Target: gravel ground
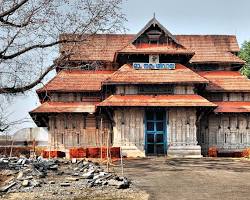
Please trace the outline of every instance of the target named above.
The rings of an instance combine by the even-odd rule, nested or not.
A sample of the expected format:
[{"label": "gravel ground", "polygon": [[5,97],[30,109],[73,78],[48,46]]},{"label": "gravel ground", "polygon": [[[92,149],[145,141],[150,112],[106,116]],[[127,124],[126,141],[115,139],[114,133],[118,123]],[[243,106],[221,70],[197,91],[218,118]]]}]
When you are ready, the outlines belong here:
[{"label": "gravel ground", "polygon": [[219,200],[250,200],[250,160],[245,159],[221,158],[184,159],[183,158],[177,159],[169,159],[162,157],[153,157],[151,158],[129,160],[124,160],[125,166],[125,176],[134,180],[134,184],[139,188],[146,191],[150,195],[149,199],[164,200],[204,200],[208,199]]},{"label": "gravel ground", "polygon": [[[103,172],[97,172],[105,168],[105,166],[98,167],[98,165],[95,165],[89,169],[84,169],[85,172],[81,170],[87,166],[93,166],[93,164],[85,161],[74,164],[69,164],[71,163],[63,161],[58,163],[58,170],[46,170],[47,175],[44,177],[39,177],[33,174],[34,173],[33,164],[28,164],[25,168],[20,170],[4,169],[0,170],[0,187],[7,185],[12,182],[16,182],[16,185],[10,188],[7,193],[3,192],[0,192],[0,199],[17,200],[27,200],[34,199],[43,200],[72,199],[76,200],[87,199],[95,200],[108,199],[113,200],[117,199],[130,200],[147,200],[149,195],[145,192],[139,189],[133,184],[133,180],[129,180],[131,181],[129,188],[119,190],[117,186],[113,186],[109,184],[98,184],[91,187],[89,181],[93,182],[92,179],[86,179],[80,175],[83,174],[95,169],[95,176]],[[29,184],[25,186],[23,184],[24,180],[28,180]],[[21,179],[17,177],[22,172]],[[34,183],[38,183],[40,184],[34,187]],[[111,174],[116,177],[115,173],[108,173]],[[64,183],[67,185],[60,185]]]},{"label": "gravel ground", "polygon": [[[148,199],[165,200],[204,200],[208,199],[219,200],[250,200],[250,160],[246,159],[218,158],[186,159],[171,159],[163,157],[150,157],[141,159],[124,159],[124,176],[129,178],[132,182],[129,188],[125,189],[118,189],[114,187],[106,186],[93,187],[93,188],[86,187],[86,179],[70,180],[70,187],[61,187],[60,183],[65,182],[68,176],[71,177],[72,170],[62,169],[65,173],[61,176],[55,175],[51,172],[44,181],[41,187],[36,187],[31,190],[27,187],[12,188],[15,189],[6,194],[2,194],[0,198],[13,200],[46,199],[51,199],[55,200],[64,199],[73,199],[78,200],[82,199],[101,200],[113,200],[117,199],[132,200],[144,200]],[[119,175],[121,169],[117,167],[111,167]],[[1,181],[7,180],[12,177],[6,176],[1,176]],[[56,182],[51,185],[50,181]]]}]

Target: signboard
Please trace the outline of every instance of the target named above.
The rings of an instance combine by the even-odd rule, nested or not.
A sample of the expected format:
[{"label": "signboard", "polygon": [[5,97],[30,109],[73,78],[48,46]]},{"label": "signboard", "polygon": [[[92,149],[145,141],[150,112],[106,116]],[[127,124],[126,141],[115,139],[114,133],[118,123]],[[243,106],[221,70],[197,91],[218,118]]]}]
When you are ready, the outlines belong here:
[{"label": "signboard", "polygon": [[133,63],[133,68],[136,69],[168,69],[172,70],[175,69],[176,65],[175,67],[175,63]]}]

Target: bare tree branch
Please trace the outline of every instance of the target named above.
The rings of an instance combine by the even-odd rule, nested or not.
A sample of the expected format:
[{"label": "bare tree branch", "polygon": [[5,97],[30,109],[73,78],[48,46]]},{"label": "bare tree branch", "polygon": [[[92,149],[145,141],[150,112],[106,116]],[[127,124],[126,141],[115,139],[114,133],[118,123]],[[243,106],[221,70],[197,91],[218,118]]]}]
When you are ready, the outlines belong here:
[{"label": "bare tree branch", "polygon": [[11,14],[21,7],[22,6],[30,0],[22,0],[21,2],[16,4],[17,5],[14,5],[8,10],[1,13],[0,14],[0,18],[4,17]]},{"label": "bare tree branch", "polygon": [[0,22],[4,23],[3,24],[18,28],[22,28],[26,26],[28,26],[31,21],[31,19],[32,15],[30,15],[27,20],[20,24],[17,24],[4,19],[3,17],[0,17]]},{"label": "bare tree branch", "polygon": [[[16,0],[12,5],[5,0],[0,2],[0,55],[0,66],[1,70],[0,77],[0,94],[12,94],[21,93],[31,89],[41,82],[48,73],[53,69],[58,68],[58,64],[62,62],[67,62],[67,59],[62,59],[62,55],[58,57],[58,48],[60,44],[68,44],[73,47],[69,51],[65,52],[69,55],[74,50],[78,43],[84,42],[97,33],[109,33],[123,30],[123,22],[125,18],[121,12],[120,7],[122,0],[56,0]],[[80,35],[82,37],[77,37],[63,38],[58,36],[63,33],[68,33]],[[52,62],[57,59],[56,63]]]},{"label": "bare tree branch", "polygon": [[12,59],[25,53],[31,50],[40,48],[41,49],[50,47],[63,43],[70,43],[75,42],[77,41],[69,40],[71,41],[67,40],[60,40],[47,44],[38,44],[30,46],[18,51],[18,52],[15,53],[10,55],[5,55],[0,53],[0,59],[5,59],[3,60]]}]

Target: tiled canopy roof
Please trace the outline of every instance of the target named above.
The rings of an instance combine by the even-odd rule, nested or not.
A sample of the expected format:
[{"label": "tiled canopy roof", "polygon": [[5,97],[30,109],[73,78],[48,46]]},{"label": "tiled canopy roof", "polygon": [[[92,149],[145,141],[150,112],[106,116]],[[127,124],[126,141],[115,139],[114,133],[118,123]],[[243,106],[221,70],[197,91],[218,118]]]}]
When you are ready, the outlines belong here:
[{"label": "tiled canopy roof", "polygon": [[94,61],[98,60],[105,61],[110,61],[112,62],[114,60],[115,52],[127,46],[134,37],[134,35],[116,34],[97,34],[92,36],[88,36],[87,38],[82,35],[63,34],[59,37],[62,39],[74,40],[78,40],[82,42],[80,42],[72,44],[68,43],[69,44],[61,44],[60,47],[60,52],[69,51],[73,54],[70,58],[72,60],[81,60]]},{"label": "tiled canopy roof", "polygon": [[198,95],[155,95],[157,96],[151,95],[112,95],[106,99],[102,102],[97,105],[98,106],[115,106],[113,107],[126,106],[132,107],[141,106],[150,106],[155,107],[153,106],[162,107],[177,107],[181,106],[188,107],[210,107],[217,106],[204,98]]},{"label": "tiled canopy roof", "polygon": [[220,52],[215,50],[214,52],[209,52],[205,51],[201,52],[196,51],[195,55],[194,55],[190,61],[190,63],[198,63],[196,64],[203,63],[228,63],[243,64],[246,62],[244,61],[235,55],[230,52]]},{"label": "tiled canopy roof", "polygon": [[206,71],[204,72],[199,72],[199,74],[208,80],[209,80],[209,84],[207,85],[206,90],[210,91],[214,91],[221,92],[225,91],[238,92],[236,91],[243,92],[250,92],[250,80],[245,76],[240,74],[240,72],[236,71]]},{"label": "tiled canopy roof", "polygon": [[[116,34],[99,34],[92,36],[86,37],[86,35],[82,35],[62,34],[60,37],[63,39],[67,38],[72,40],[79,40],[82,42],[71,44],[60,44],[60,52],[69,51],[73,53],[70,59],[73,60],[87,60],[92,61],[96,60],[109,61],[113,61],[115,57],[115,53],[121,51],[129,45],[136,35]],[[185,47],[187,51],[195,52],[195,56],[189,61],[193,63],[223,62],[244,63],[241,59],[238,58],[230,52],[239,52],[239,47],[235,36],[229,35],[175,35],[176,40]],[[163,50],[166,52],[169,50],[167,48]],[[144,51],[147,51],[145,47]]]},{"label": "tiled canopy roof", "polygon": [[115,71],[102,71],[88,70],[90,71],[84,70],[64,70],[60,72],[50,81],[42,88],[36,91],[39,92],[49,91],[66,92],[70,92],[72,91],[77,92],[84,91],[97,91],[101,90],[101,83],[113,73]]},{"label": "tiled canopy roof", "polygon": [[41,113],[94,113],[97,107],[94,105],[98,103],[90,103],[87,104],[83,102],[46,102],[42,104],[37,108],[30,112],[30,113],[34,114]]},{"label": "tiled canopy roof", "polygon": [[118,53],[125,54],[190,54],[192,55],[196,52],[187,49],[183,47],[178,47],[163,45],[157,45],[159,46],[154,45],[142,46],[138,46],[131,44],[129,44],[124,48],[118,51]]},{"label": "tiled canopy roof", "polygon": [[180,64],[176,64],[176,69],[172,70],[165,69],[157,70],[151,70],[141,69],[139,70],[133,69],[131,65],[125,64],[119,70],[115,72],[108,78],[102,83],[105,84],[119,84],[117,83],[124,84],[154,84],[175,83],[208,83],[208,80],[207,80],[194,72],[188,68]]},{"label": "tiled canopy roof", "polygon": [[213,111],[216,113],[243,113],[250,112],[250,102],[215,102],[216,106],[217,105],[219,106]]},{"label": "tiled canopy roof", "polygon": [[191,50],[195,51],[195,55],[192,58],[190,62],[193,63],[203,63],[204,61],[207,63],[219,62],[228,63],[232,62],[237,63],[245,63],[242,60],[230,52],[237,52],[240,50],[237,41],[236,37],[232,35],[178,35],[176,37],[179,42],[187,48]]},{"label": "tiled canopy roof", "polygon": [[240,49],[237,42],[236,36],[232,35],[176,35],[176,39],[183,45],[187,48],[193,49],[194,50],[198,52],[205,52],[203,51],[210,52],[216,51],[224,52],[228,51],[229,52],[238,52]]}]

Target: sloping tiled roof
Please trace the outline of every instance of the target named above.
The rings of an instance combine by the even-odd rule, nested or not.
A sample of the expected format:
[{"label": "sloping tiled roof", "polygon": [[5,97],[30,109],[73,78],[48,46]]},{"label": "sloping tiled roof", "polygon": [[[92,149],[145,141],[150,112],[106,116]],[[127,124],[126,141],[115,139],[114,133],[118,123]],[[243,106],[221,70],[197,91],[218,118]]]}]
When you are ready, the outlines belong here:
[{"label": "sloping tiled roof", "polygon": [[230,52],[237,52],[240,50],[237,41],[236,37],[233,35],[178,35],[176,37],[179,42],[187,48],[192,50],[195,51],[195,54],[190,61],[192,63],[204,63],[202,62],[210,63],[219,62],[228,63],[232,62],[237,63],[243,63],[245,62]]},{"label": "sloping tiled roof", "polygon": [[198,95],[155,95],[157,96],[151,95],[112,95],[106,99],[102,102],[97,105],[98,106],[118,106],[116,107],[123,106],[150,106],[155,107],[153,106],[162,107],[176,107],[180,106],[191,107],[202,107],[217,106],[204,98]]},{"label": "sloping tiled roof", "polygon": [[196,51],[209,51],[213,49],[214,50],[219,51],[238,52],[240,49],[235,35],[176,35],[176,39],[183,45],[187,48],[193,49]]},{"label": "sloping tiled roof", "polygon": [[125,84],[150,84],[155,83],[153,84],[175,83],[208,83],[208,80],[207,80],[194,72],[188,68],[180,64],[176,64],[176,69],[172,70],[164,69],[159,70],[133,69],[131,65],[125,64],[119,70],[115,72],[108,78],[102,83],[105,84],[118,84],[116,83]]},{"label": "sloping tiled roof", "polygon": [[97,107],[94,105],[98,103],[88,103],[87,104],[83,102],[46,102],[42,104],[37,108],[30,112],[31,113],[33,114],[38,113],[94,113]]},{"label": "sloping tiled roof", "polygon": [[250,102],[216,102],[215,103],[218,107],[213,111],[216,113],[243,113],[250,112]]},{"label": "sloping tiled roof", "polygon": [[238,92],[236,91],[243,92],[250,92],[250,79],[249,79],[245,76],[241,74],[237,71],[205,71],[201,72],[198,72],[198,74],[209,80],[209,84],[206,86],[206,90],[211,91],[216,91],[221,92],[225,91]]},{"label": "sloping tiled roof", "polygon": [[49,91],[66,92],[75,91],[73,92],[88,91],[97,91],[101,90],[101,83],[113,73],[115,71],[109,71],[81,70],[64,70],[62,71],[61,71],[50,81],[42,88],[37,90],[38,94],[40,92]]},{"label": "sloping tiled roof", "polygon": [[187,49],[183,47],[176,47],[164,45],[160,45],[156,46],[157,45],[150,45],[146,46],[144,45],[143,47],[132,45],[134,44],[129,44],[124,48],[118,51],[118,53],[126,54],[192,54],[192,55],[196,52]]},{"label": "sloping tiled roof", "polygon": [[70,51],[73,55],[69,58],[72,60],[78,60],[93,61],[97,60],[106,61],[110,61],[112,62],[114,60],[115,52],[123,48],[128,45],[135,35],[117,34],[97,34],[92,36],[88,36],[86,40],[80,38],[84,37],[85,36],[68,34],[63,34],[60,36],[62,40],[63,39],[68,38],[69,40],[71,39],[80,40],[81,42],[74,44],[61,44],[60,46],[60,50],[61,54],[64,51]]},{"label": "sloping tiled roof", "polygon": [[228,63],[243,64],[246,62],[244,61],[235,55],[230,52],[221,52],[217,51],[211,52],[205,52],[207,51],[200,52],[196,51],[195,55],[191,58],[190,63],[198,63],[196,64],[203,63]]},{"label": "sloping tiled roof", "polygon": [[[59,37],[64,38],[80,40],[81,42],[74,44],[60,44],[60,52],[71,51],[73,54],[70,59],[73,60],[86,60],[92,61],[96,60],[109,61],[113,62],[115,53],[123,49],[130,44],[135,37],[135,35],[129,34],[99,34],[87,37],[86,41],[80,39],[85,37],[84,36],[78,35],[67,34],[63,34]],[[238,52],[239,48],[236,37],[232,35],[175,35],[176,40],[182,45],[190,51],[194,51],[195,55],[189,62],[196,63],[221,62],[229,63],[228,62],[244,63],[243,61],[229,52]]]}]

